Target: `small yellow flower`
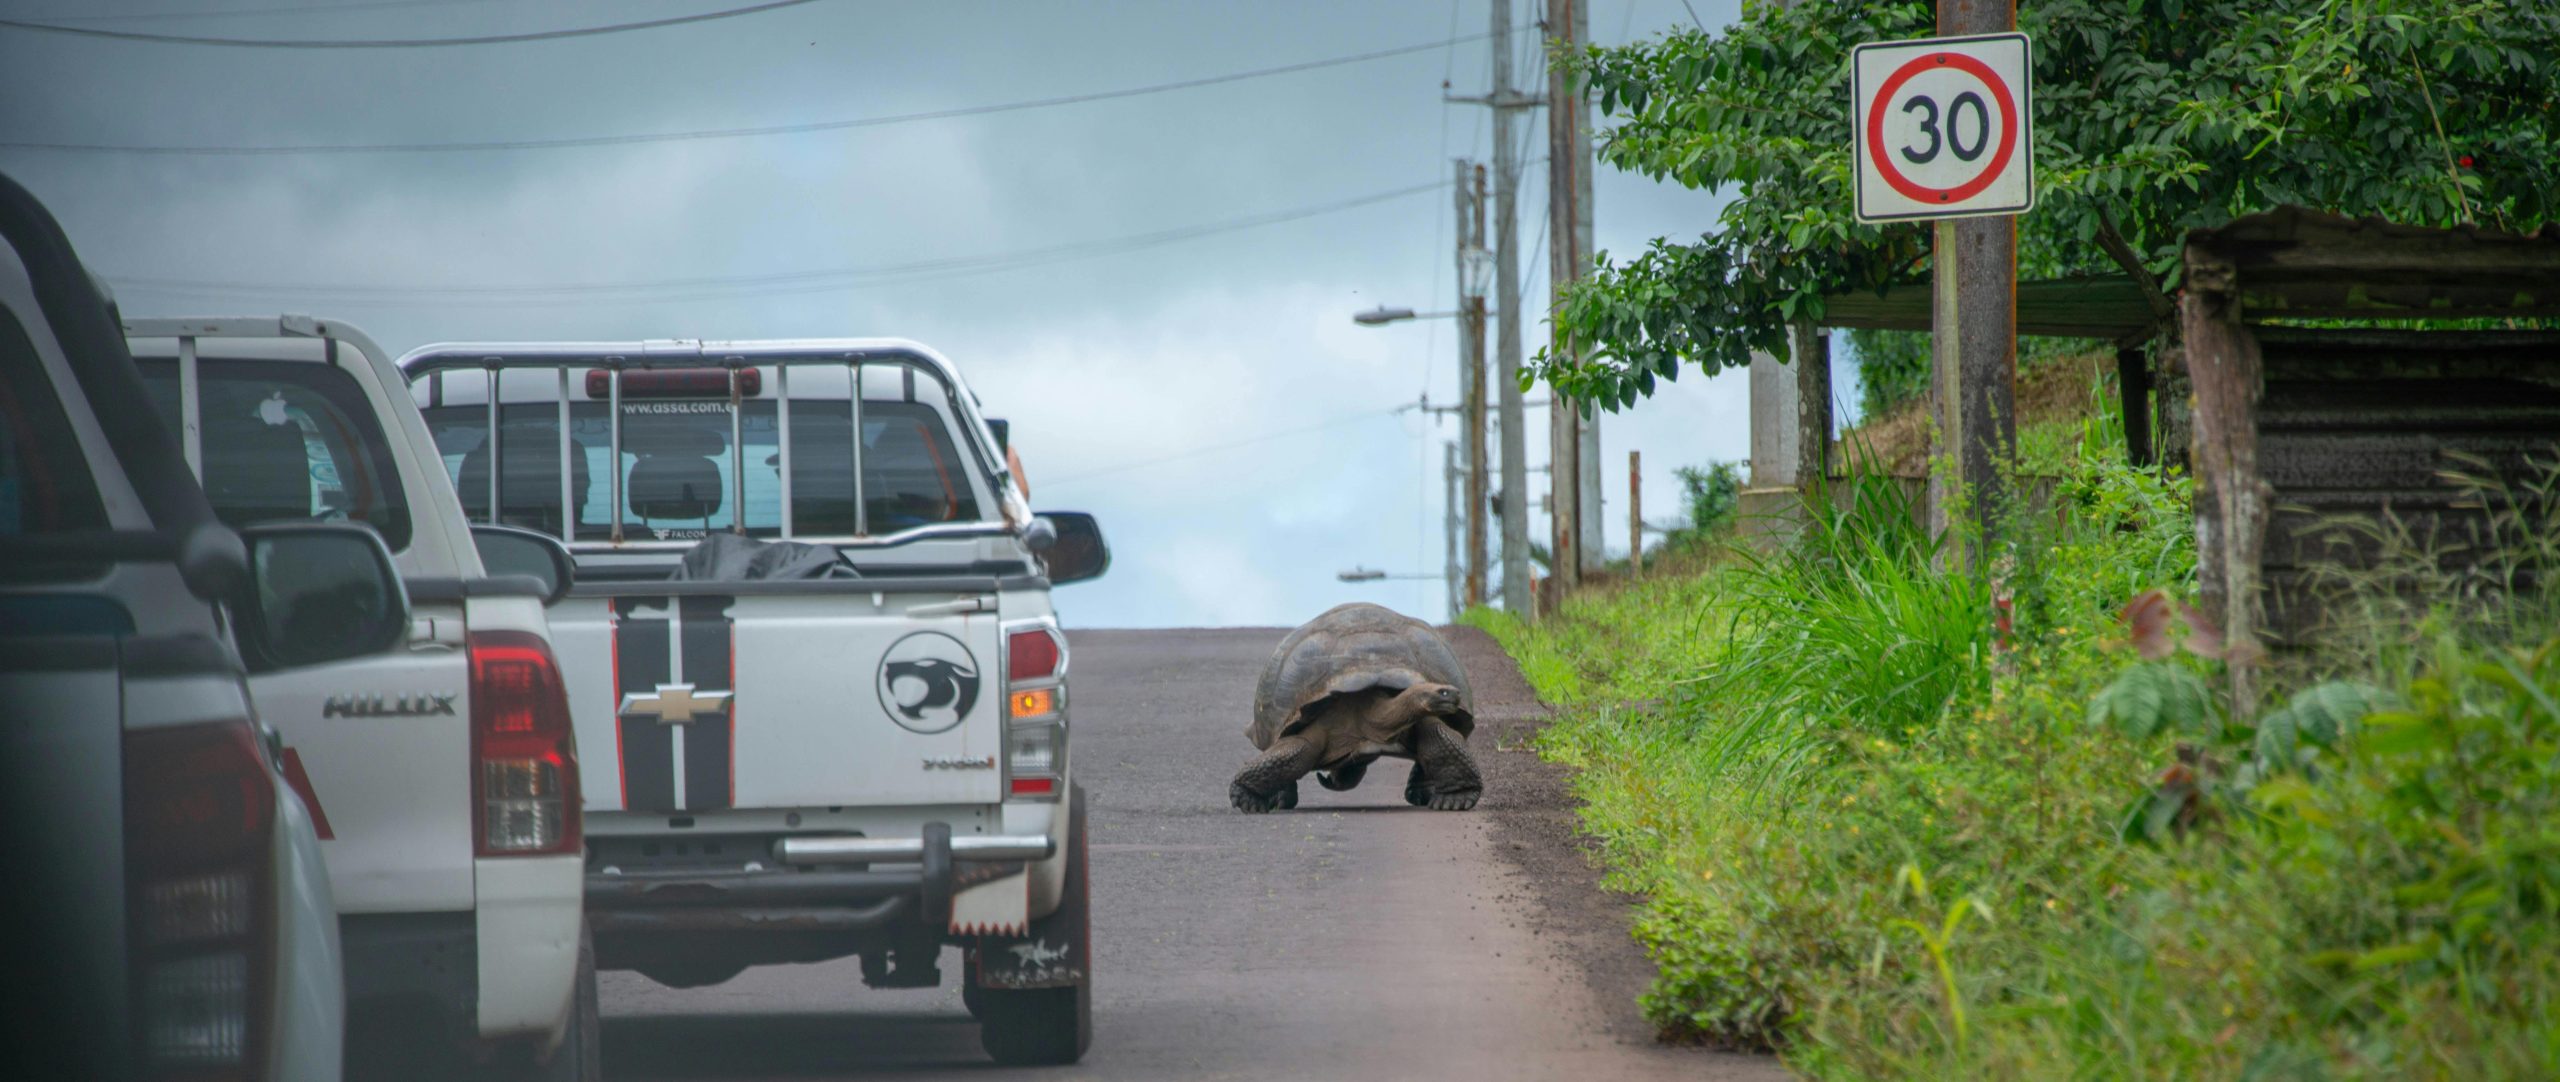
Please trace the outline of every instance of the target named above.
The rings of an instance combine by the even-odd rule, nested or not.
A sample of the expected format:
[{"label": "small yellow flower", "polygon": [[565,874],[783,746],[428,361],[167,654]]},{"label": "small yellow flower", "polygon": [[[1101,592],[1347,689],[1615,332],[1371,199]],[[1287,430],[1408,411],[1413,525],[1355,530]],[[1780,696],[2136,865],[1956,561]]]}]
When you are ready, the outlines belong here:
[{"label": "small yellow flower", "polygon": [[2044,901],[2045,908],[2050,911],[2058,909],[2058,899],[2049,898]]}]

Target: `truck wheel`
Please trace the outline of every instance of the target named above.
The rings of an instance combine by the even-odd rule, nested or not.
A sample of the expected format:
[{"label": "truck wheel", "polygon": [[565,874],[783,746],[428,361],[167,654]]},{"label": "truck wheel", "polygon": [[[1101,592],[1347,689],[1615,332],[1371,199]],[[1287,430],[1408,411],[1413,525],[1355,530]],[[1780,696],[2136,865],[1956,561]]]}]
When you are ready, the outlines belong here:
[{"label": "truck wheel", "polygon": [[565,1034],[547,1062],[542,1064],[537,1076],[545,1082],[602,1082],[601,1024],[592,936],[582,928],[577,972],[574,981],[573,1002]]},{"label": "truck wheel", "polygon": [[999,1063],[1023,1065],[1062,1065],[1077,1062],[1088,1049],[1091,1041],[1091,978],[1088,852],[1085,797],[1080,787],[1073,790],[1068,841],[1070,856],[1059,910],[1034,924],[1081,946],[1085,954],[1085,981],[1070,987],[1023,989],[976,988],[979,1005],[972,1011],[982,1019],[981,1038],[983,1048]]},{"label": "truck wheel", "polygon": [[985,1014],[985,991],[977,984],[976,966],[973,960],[966,968],[961,985],[961,1000],[964,1007],[973,1019],[984,1020]]}]

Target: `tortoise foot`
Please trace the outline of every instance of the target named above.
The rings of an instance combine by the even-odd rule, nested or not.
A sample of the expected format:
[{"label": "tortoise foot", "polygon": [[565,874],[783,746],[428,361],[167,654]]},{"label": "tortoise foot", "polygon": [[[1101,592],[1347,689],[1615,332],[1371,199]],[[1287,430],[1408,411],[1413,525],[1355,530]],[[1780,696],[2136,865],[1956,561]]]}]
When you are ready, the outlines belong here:
[{"label": "tortoise foot", "polygon": [[1297,784],[1293,782],[1270,794],[1257,793],[1239,784],[1231,784],[1230,791],[1231,804],[1238,810],[1249,813],[1266,813],[1273,810],[1296,808],[1298,801]]}]

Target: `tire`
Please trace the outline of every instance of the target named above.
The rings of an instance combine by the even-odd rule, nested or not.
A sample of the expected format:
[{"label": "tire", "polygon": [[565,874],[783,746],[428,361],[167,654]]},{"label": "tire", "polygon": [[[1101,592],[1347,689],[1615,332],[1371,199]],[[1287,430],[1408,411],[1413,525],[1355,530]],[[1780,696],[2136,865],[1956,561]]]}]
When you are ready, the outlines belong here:
[{"label": "tire", "polygon": [[582,928],[577,972],[574,981],[573,1002],[566,1029],[559,1044],[547,1061],[539,1064],[533,1076],[547,1082],[602,1082],[601,1024],[592,936]]},{"label": "tire", "polygon": [[1070,855],[1059,910],[1039,923],[1055,928],[1085,947],[1085,982],[1069,987],[1009,990],[977,988],[982,1046],[997,1062],[1010,1065],[1066,1065],[1080,1060],[1091,1044],[1091,982],[1094,974],[1091,951],[1086,800],[1079,786],[1071,791],[1072,806],[1068,842]]},{"label": "tire", "polygon": [[985,990],[978,986],[975,965],[973,963],[967,967],[961,982],[961,1000],[964,1007],[972,1018],[983,1022],[985,1017]]}]

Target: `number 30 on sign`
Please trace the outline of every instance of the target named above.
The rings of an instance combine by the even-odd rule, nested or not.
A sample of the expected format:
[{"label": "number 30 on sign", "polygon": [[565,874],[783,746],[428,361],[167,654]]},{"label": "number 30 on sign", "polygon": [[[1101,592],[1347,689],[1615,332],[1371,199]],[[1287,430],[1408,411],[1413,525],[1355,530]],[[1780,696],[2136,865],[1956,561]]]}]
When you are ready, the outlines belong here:
[{"label": "number 30 on sign", "polygon": [[2029,39],[2015,33],[1862,45],[1852,51],[1852,132],[1856,218],[1862,222],[2014,215],[2030,210],[2034,200]]}]

